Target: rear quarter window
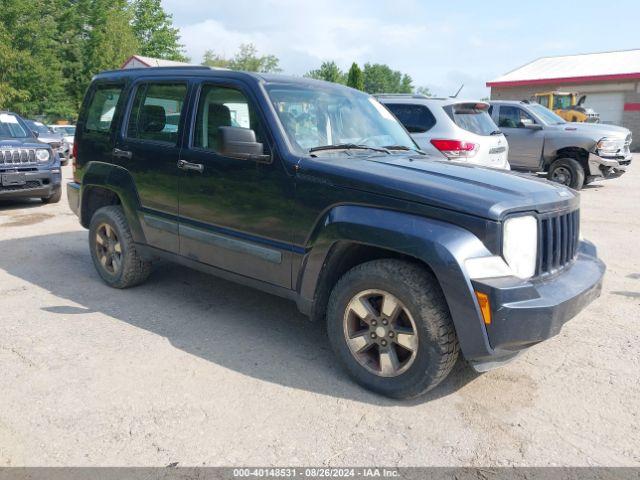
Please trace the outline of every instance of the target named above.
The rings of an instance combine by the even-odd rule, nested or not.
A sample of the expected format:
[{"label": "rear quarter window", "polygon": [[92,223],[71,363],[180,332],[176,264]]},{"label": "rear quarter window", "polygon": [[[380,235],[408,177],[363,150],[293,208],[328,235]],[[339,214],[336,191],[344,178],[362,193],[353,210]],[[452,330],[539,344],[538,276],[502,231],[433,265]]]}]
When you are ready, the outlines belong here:
[{"label": "rear quarter window", "polygon": [[105,133],[109,132],[113,123],[118,103],[124,87],[123,85],[98,85],[95,89],[88,107],[84,131],[89,132]]},{"label": "rear quarter window", "polygon": [[424,133],[431,129],[436,123],[435,118],[429,109],[429,108],[423,105],[405,104],[386,104],[386,106],[406,128],[411,133]]},{"label": "rear quarter window", "polygon": [[488,108],[483,104],[466,104],[456,104],[443,107],[448,116],[452,119],[457,126],[472,133],[483,136],[487,136],[498,130],[498,128],[492,119]]}]

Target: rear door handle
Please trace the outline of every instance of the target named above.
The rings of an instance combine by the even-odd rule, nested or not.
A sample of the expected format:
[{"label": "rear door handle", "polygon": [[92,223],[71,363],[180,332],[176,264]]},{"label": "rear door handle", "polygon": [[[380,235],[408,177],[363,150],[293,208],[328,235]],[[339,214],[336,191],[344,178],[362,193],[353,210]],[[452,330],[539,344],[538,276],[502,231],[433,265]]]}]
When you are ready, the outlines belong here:
[{"label": "rear door handle", "polygon": [[112,152],[112,154],[114,157],[131,159],[132,157],[132,152],[130,151],[122,150],[118,148],[114,148]]},{"label": "rear door handle", "polygon": [[195,171],[199,173],[203,173],[204,169],[204,165],[195,163],[188,162],[184,160],[178,160],[178,165],[177,163],[178,168],[185,170],[194,171]]}]

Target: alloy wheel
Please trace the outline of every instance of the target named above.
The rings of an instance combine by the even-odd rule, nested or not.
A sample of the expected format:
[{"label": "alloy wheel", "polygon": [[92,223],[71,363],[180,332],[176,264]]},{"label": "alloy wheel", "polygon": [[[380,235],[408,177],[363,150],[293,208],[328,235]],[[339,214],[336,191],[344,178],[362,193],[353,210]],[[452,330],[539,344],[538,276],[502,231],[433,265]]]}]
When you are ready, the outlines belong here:
[{"label": "alloy wheel", "polygon": [[410,312],[400,300],[390,293],[382,290],[366,290],[357,294],[351,299],[346,308],[343,321],[345,339],[351,353],[359,364],[373,374],[383,377],[394,377],[402,374],[411,366],[415,359],[418,349],[418,331]]},{"label": "alloy wheel", "polygon": [[102,267],[109,273],[113,275],[118,273],[122,265],[122,247],[116,232],[113,227],[106,223],[99,225],[96,231],[95,245],[97,257]]}]

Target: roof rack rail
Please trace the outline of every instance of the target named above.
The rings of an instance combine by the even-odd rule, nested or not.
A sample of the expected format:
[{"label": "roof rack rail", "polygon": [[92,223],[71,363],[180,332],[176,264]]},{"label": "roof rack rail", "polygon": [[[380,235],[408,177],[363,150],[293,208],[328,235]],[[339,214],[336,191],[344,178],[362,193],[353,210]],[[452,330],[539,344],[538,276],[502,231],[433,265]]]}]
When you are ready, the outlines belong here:
[{"label": "roof rack rail", "polygon": [[400,93],[379,93],[372,96],[377,97],[396,97],[407,98],[426,99],[431,98],[423,94]]}]

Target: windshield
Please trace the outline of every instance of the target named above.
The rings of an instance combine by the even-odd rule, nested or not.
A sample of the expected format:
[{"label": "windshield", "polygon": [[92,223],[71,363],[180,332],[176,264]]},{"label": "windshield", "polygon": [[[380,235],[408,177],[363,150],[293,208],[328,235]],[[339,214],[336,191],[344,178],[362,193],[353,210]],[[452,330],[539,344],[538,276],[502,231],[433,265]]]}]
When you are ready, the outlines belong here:
[{"label": "windshield", "polygon": [[4,113],[0,115],[0,137],[13,138],[25,138],[31,136],[23,126],[16,115]]},{"label": "windshield", "polygon": [[533,112],[547,125],[557,125],[564,124],[567,122],[552,111],[538,104],[531,104],[530,107]]},{"label": "windshield", "polygon": [[25,121],[31,130],[36,132],[39,134],[50,134],[51,132],[48,127],[43,124],[39,122],[27,120],[25,120]]},{"label": "windshield", "polygon": [[488,136],[493,134],[499,130],[488,113],[489,104],[462,103],[464,104],[457,104],[444,107],[445,111],[458,127],[475,134],[483,136]]},{"label": "windshield", "polygon": [[373,147],[394,147],[417,149],[416,145],[406,131],[390,112],[375,99],[366,94],[345,88],[323,88],[292,85],[272,84],[266,88],[291,143],[300,151],[308,152],[312,149],[329,145],[351,144]]}]

